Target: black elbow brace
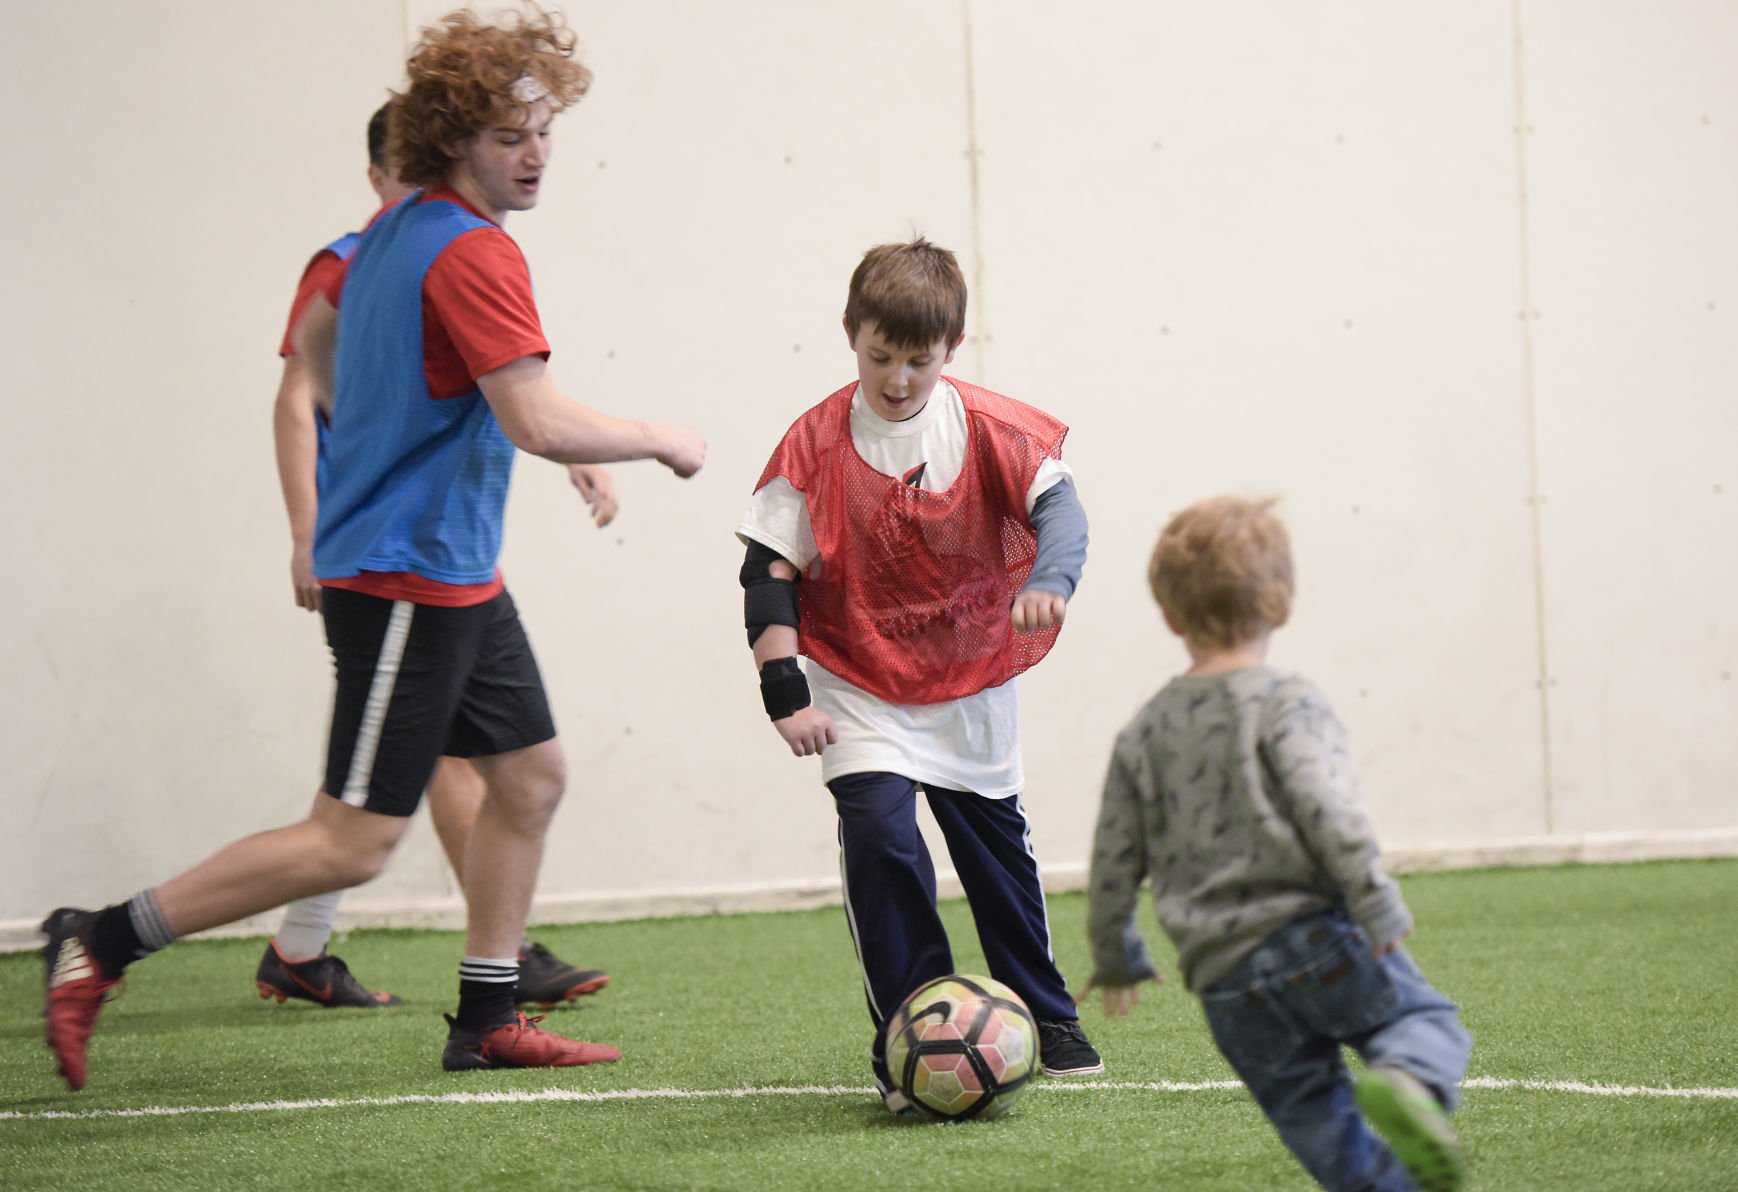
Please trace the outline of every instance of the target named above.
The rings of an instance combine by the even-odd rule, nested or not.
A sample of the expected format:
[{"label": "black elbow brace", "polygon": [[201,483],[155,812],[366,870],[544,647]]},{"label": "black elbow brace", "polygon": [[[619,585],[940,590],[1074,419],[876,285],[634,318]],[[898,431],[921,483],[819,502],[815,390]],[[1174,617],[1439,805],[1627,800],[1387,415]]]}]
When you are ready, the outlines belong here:
[{"label": "black elbow brace", "polygon": [[777,578],[770,574],[770,564],[783,558],[760,543],[750,541],[739,578],[745,592],[744,611],[748,642],[751,647],[770,625],[783,625],[796,629],[799,624],[799,608],[796,581]]}]

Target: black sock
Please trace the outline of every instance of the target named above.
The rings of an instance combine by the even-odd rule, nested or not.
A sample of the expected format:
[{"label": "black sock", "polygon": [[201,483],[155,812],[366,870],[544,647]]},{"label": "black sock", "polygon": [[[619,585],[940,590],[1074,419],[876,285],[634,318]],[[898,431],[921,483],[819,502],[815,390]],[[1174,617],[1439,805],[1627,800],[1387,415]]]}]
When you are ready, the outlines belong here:
[{"label": "black sock", "polygon": [[96,913],[89,942],[92,959],[105,978],[117,979],[131,962],[150,953],[140,939],[126,904],[113,904]]},{"label": "black sock", "polygon": [[146,889],[125,903],[112,905],[96,913],[90,932],[90,948],[93,960],[107,978],[118,978],[129,964],[169,945],[176,937],[163,915],[152,890]]},{"label": "black sock", "polygon": [[466,956],[460,966],[460,992],[458,1012],[455,1021],[457,1029],[465,1031],[485,1030],[513,1022],[517,1014],[515,995],[517,987],[518,967],[516,960],[510,961],[491,960]]}]

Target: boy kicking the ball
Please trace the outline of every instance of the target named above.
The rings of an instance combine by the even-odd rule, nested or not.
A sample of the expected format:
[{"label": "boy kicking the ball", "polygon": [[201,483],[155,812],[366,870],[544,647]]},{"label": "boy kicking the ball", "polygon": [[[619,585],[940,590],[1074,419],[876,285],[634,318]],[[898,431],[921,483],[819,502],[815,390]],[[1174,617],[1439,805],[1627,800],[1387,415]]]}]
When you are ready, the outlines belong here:
[{"label": "boy kicking the ball", "polygon": [[916,792],[922,787],[968,897],[992,975],[1024,998],[1039,1024],[1041,1068],[1053,1077],[1102,1071],[1051,953],[1046,904],[1023,806],[1015,677],[1050,650],[1084,565],[1088,531],[1069,468],[1058,458],[1067,427],[1032,407],[941,375],[963,338],[967,286],[953,254],[921,239],[870,249],[851,278],[843,323],[859,377],[797,419],[772,454],[737,532],[748,548],[742,570],[748,634],[767,712],[793,754],[822,756],[822,776],[836,802],[847,920],[859,958],[873,1026],[872,1068],[889,1109],[908,1107],[888,1076],[885,1022],[914,988],[954,971],[950,945],[936,908],[935,870],[916,821]]},{"label": "boy kicking the ball", "polygon": [[[1185,641],[1193,666],[1160,690],[1117,737],[1104,788],[1089,881],[1094,974],[1080,999],[1101,988],[1106,1012],[1118,1016],[1134,1005],[1139,982],[1161,979],[1132,923],[1138,888],[1151,875],[1159,922],[1176,945],[1184,983],[1201,998],[1213,1037],[1288,1147],[1319,1184],[1331,1189],[1454,1190],[1465,1178],[1460,1146],[1446,1116],[1458,1101],[1471,1043],[1452,1002],[1429,985],[1401,945],[1413,924],[1398,888],[1382,871],[1376,839],[1359,799],[1343,730],[1320,692],[1305,679],[1264,665],[1269,636],[1289,619],[1294,577],[1287,533],[1267,502],[1224,497],[1197,503],[1168,523],[1152,555],[1148,578],[1167,625]],[[1342,1045],[1358,1051],[1369,1068],[1354,1084],[1341,1057]]]}]

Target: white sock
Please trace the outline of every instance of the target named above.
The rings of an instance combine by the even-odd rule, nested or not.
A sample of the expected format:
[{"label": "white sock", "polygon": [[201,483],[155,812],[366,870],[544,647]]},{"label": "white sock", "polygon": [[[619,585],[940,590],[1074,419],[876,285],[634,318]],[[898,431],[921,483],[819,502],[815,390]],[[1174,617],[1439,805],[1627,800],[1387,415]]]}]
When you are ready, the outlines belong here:
[{"label": "white sock", "polygon": [[274,938],[280,955],[285,961],[295,962],[316,958],[325,951],[334,925],[337,909],[345,891],[340,890],[299,900],[287,906],[284,920]]}]

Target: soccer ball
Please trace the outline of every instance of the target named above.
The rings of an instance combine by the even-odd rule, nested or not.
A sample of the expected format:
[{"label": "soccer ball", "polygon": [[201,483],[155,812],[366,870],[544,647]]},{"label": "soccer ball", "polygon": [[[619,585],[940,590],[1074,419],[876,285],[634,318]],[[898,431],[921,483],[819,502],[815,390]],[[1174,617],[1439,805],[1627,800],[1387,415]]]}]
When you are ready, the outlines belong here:
[{"label": "soccer ball", "polygon": [[892,1079],[911,1101],[934,1116],[950,1120],[997,1117],[1010,1110],[1032,1076],[1039,1055],[1035,1020],[1022,1000],[1008,987],[987,977],[957,974],[932,980],[914,991],[889,1020],[886,1030],[886,1057]]}]

